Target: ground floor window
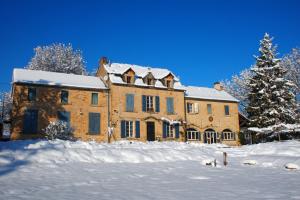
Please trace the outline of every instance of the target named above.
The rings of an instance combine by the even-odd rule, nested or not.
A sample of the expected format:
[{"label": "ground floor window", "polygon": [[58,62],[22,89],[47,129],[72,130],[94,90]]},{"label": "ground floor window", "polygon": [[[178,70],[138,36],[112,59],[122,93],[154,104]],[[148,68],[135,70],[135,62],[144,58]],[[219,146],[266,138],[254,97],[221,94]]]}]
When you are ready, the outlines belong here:
[{"label": "ground floor window", "polygon": [[125,121],[125,133],[126,137],[133,137],[133,121]]},{"label": "ground floor window", "polygon": [[194,129],[188,129],[187,132],[187,139],[190,140],[199,140],[200,136],[200,135],[199,131],[197,131]]},{"label": "ground floor window", "polygon": [[170,138],[174,138],[174,126],[169,124],[167,124],[166,127],[166,136]]},{"label": "ground floor window", "polygon": [[234,140],[235,139],[234,134],[234,133],[229,130],[226,130],[222,132],[223,138],[223,140]]}]

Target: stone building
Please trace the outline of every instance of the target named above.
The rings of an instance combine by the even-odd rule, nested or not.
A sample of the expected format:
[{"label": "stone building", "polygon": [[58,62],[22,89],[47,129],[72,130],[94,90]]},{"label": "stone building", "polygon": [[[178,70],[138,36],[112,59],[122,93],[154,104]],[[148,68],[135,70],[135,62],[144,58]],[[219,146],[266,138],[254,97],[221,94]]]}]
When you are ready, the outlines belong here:
[{"label": "stone building", "polygon": [[13,83],[12,139],[18,139],[42,137],[43,130],[50,122],[58,119],[65,121],[73,128],[75,137],[83,140],[114,141],[125,139],[144,141],[190,141],[210,143],[225,143],[231,145],[238,145],[239,120],[238,115],[238,101],[223,90],[222,86],[217,82],[213,88],[183,86],[177,76],[167,69],[137,66],[129,64],[109,63],[106,58],[101,58],[96,76],[87,76],[19,69],[14,69]]}]

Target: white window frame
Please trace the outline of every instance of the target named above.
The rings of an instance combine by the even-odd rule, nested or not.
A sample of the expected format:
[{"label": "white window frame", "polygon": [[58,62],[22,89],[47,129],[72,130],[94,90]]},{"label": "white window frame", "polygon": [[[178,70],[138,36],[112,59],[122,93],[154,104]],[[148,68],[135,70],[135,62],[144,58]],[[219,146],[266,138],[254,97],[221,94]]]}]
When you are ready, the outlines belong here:
[{"label": "white window frame", "polygon": [[[187,131],[187,139],[190,140],[198,140],[197,137],[197,133],[198,135],[199,131],[194,130],[191,130]],[[200,133],[199,136],[200,138]]]},{"label": "white window frame", "polygon": [[230,140],[234,140],[234,133],[230,131],[226,131],[222,132],[223,134],[223,140],[227,140],[226,141]]},{"label": "white window frame", "polygon": [[146,96],[146,110],[147,112],[154,111],[154,101],[153,98],[154,100],[153,96]]},{"label": "white window frame", "polygon": [[133,125],[133,121],[125,121],[125,134],[126,138],[133,138],[134,136],[134,130],[133,132],[134,127]]},{"label": "white window frame", "polygon": [[166,129],[166,137],[169,138],[174,138],[175,136],[175,132],[174,134],[175,130],[175,129],[173,125],[167,124]]}]

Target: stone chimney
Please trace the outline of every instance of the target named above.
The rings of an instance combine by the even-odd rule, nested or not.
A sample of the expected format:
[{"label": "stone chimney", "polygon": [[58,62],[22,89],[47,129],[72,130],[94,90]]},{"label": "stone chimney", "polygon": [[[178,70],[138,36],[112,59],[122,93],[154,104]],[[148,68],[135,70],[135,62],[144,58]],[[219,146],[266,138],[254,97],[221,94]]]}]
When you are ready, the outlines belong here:
[{"label": "stone chimney", "polygon": [[103,65],[108,64],[108,60],[107,57],[101,57],[101,58],[99,62],[99,67],[100,69]]},{"label": "stone chimney", "polygon": [[219,90],[217,91],[222,91],[224,89],[220,82],[215,82],[214,85],[214,89]]}]

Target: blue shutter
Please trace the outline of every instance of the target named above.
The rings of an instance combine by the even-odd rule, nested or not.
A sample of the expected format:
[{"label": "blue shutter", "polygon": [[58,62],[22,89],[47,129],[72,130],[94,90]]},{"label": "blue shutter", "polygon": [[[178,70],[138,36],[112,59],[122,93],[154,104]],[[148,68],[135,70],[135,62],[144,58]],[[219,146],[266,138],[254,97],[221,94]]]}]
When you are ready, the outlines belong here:
[{"label": "blue shutter", "polygon": [[167,99],[167,113],[169,114],[173,114],[174,112],[174,102],[173,98],[169,97]]},{"label": "blue shutter", "polygon": [[146,112],[146,96],[144,95],[142,95],[142,111],[145,112]]},{"label": "blue shutter", "polygon": [[28,88],[28,100],[31,101],[35,101],[36,99],[36,88]]},{"label": "blue shutter", "polygon": [[61,103],[68,103],[68,91],[63,91],[65,90],[61,91]]},{"label": "blue shutter", "polygon": [[160,100],[159,96],[155,96],[155,112],[160,112]]},{"label": "blue shutter", "polygon": [[167,123],[165,122],[163,122],[163,127],[162,125],[163,131],[163,138],[166,138],[167,136],[166,130],[167,128]]},{"label": "blue shutter", "polygon": [[126,94],[126,111],[129,112],[133,112],[134,110],[134,95],[132,94]]},{"label": "blue shutter", "polygon": [[174,125],[175,129],[175,137],[178,138],[179,138],[179,124],[176,124]]},{"label": "blue shutter", "polygon": [[65,122],[66,122],[69,127],[70,127],[70,112],[64,111],[59,111],[57,112],[58,118],[58,120]]},{"label": "blue shutter", "polygon": [[38,110],[28,110],[24,112],[23,129],[23,133],[28,134],[35,134],[37,133],[38,119]]},{"label": "blue shutter", "polygon": [[140,138],[140,121],[136,121],[136,125],[135,123],[136,129],[135,134],[136,138]]},{"label": "blue shutter", "polygon": [[126,123],[123,119],[121,122],[121,138],[126,138],[126,124],[124,123]]},{"label": "blue shutter", "polygon": [[92,134],[100,134],[100,113],[89,113],[89,133]]}]

